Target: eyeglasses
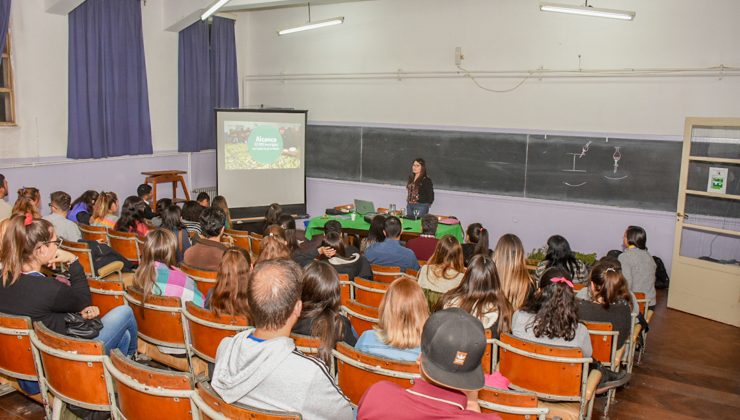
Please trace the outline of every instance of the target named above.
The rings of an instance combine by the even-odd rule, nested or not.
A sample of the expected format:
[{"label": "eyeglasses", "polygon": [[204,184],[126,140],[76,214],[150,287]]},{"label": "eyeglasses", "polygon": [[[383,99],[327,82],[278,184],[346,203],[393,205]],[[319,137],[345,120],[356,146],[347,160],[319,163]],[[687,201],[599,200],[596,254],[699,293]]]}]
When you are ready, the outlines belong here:
[{"label": "eyeglasses", "polygon": [[58,240],[45,241],[42,243],[47,245],[52,244],[56,244],[57,247],[61,246],[63,239],[61,238],[56,239]]}]

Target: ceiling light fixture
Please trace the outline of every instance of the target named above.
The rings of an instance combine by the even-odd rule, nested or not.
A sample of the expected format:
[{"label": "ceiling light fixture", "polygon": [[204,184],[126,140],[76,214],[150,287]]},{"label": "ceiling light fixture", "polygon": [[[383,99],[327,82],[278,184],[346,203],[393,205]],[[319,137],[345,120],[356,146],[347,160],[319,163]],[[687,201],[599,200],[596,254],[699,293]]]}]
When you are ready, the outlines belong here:
[{"label": "ceiling light fixture", "polygon": [[589,5],[587,0],[583,6],[578,6],[550,3],[540,3],[540,11],[550,12],[554,12],[587,16],[609,18],[629,21],[634,19],[636,13],[632,11],[614,10],[611,9],[595,8]]},{"label": "ceiling light fixture", "polygon": [[231,0],[219,0],[209,8],[206,12],[201,15],[201,20],[206,20],[212,15],[218,11],[218,10]]},{"label": "ceiling light fixture", "polygon": [[310,3],[308,3],[308,23],[295,27],[288,28],[278,31],[278,35],[285,35],[293,33],[298,32],[320,28],[330,26],[341,24],[344,22],[344,17],[337,17],[319,21],[311,22],[311,16]]}]

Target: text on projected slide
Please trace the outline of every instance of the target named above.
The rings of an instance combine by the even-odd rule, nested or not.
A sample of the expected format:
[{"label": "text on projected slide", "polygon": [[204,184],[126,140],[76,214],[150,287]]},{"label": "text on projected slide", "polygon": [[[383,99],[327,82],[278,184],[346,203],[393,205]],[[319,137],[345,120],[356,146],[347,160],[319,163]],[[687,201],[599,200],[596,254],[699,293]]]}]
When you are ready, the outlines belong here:
[{"label": "text on projected slide", "polygon": [[266,169],[292,169],[301,167],[301,152],[299,148],[302,142],[300,134],[302,124],[262,122],[224,121],[224,128],[225,142],[224,146],[225,170]]}]

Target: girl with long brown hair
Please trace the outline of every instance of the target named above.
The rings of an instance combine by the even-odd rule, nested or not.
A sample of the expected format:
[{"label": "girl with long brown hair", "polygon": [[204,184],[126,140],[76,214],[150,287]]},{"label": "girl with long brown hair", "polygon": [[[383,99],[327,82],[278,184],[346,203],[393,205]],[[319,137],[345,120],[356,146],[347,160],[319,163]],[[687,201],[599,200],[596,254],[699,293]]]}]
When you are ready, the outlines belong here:
[{"label": "girl with long brown hair", "polygon": [[219,195],[215,197],[211,202],[211,206],[218,208],[222,210],[226,216],[225,229],[231,229],[231,220],[229,208],[226,200],[224,196]]},{"label": "girl with long brown hair", "polygon": [[421,334],[424,324],[429,316],[429,310],[422,289],[411,277],[401,277],[391,284],[380,304],[378,325],[372,330],[364,331],[354,348],[360,351],[396,360],[411,361],[416,361],[420,353]]},{"label": "girl with long brown hair", "polygon": [[[35,322],[40,321],[49,329],[63,335],[67,332],[65,318],[68,313],[79,313],[83,318],[90,319],[99,317],[100,309],[92,304],[86,276],[82,267],[75,256],[59,248],[60,240],[57,236],[50,222],[42,219],[34,219],[32,214],[14,216],[8,221],[2,239],[0,263],[2,267],[2,287],[0,287],[0,312],[29,317]],[[137,329],[132,310],[126,304],[110,310],[102,319],[103,327],[95,338],[103,342],[106,352],[118,347],[126,355],[134,355],[137,348]],[[43,266],[54,266],[61,263],[66,264],[70,274],[68,279],[46,277],[41,271]]]},{"label": "girl with long brown hair", "polygon": [[320,345],[318,355],[329,367],[331,363],[332,351],[338,341],[342,341],[353,347],[357,340],[348,319],[340,313],[340,286],[338,277],[336,272],[327,262],[315,261],[308,265],[304,272],[302,280],[302,292],[301,296],[302,308],[300,318],[293,328],[292,332],[299,334],[312,336],[320,339]]},{"label": "girl with long brown hair", "polygon": [[91,190],[87,190],[71,203],[70,210],[67,215],[67,218],[75,223],[90,224],[90,220],[94,205],[98,198],[99,194],[97,191]]},{"label": "girl with long brown hair", "polygon": [[40,191],[34,187],[23,187],[18,190],[17,195],[18,195],[15,203],[11,211],[11,214],[16,215],[24,215],[28,213],[32,214],[34,218],[41,218],[41,213],[40,209],[41,203],[41,198]]},{"label": "girl with long brown hair", "polygon": [[204,306],[204,297],[197,288],[194,281],[176,267],[176,252],[177,242],[174,234],[169,230],[158,228],[149,232],[144,241],[140,264],[135,274],[134,284],[143,291],[144,299],[150,294],[177,297],[184,301],[192,301],[199,306]]},{"label": "girl with long brown hair", "polygon": [[291,253],[286,240],[284,230],[278,225],[269,225],[265,231],[265,234],[261,242],[261,251],[256,263],[269,260],[278,259],[291,259]]},{"label": "girl with long brown hair", "polygon": [[93,211],[90,220],[90,224],[96,226],[100,226],[112,229],[114,228],[118,220],[118,216],[116,214],[118,211],[118,199],[116,193],[101,191],[93,207]]},{"label": "girl with long brown hair", "polygon": [[481,223],[471,223],[466,230],[465,243],[462,244],[465,267],[469,265],[472,258],[476,255],[482,255],[491,256],[492,252],[489,248],[489,234],[488,229],[484,228]]},{"label": "girl with long brown hair", "polygon": [[502,290],[511,304],[514,311],[520,309],[524,304],[527,298],[534,292],[536,285],[526,266],[525,257],[525,252],[521,241],[515,234],[505,234],[498,241],[493,257],[496,264]]},{"label": "girl with long brown hair", "polygon": [[251,259],[247,251],[238,247],[233,247],[224,251],[218,270],[216,284],[208,293],[205,306],[217,315],[242,316],[248,317],[249,311],[247,300],[248,279],[251,268]]},{"label": "girl with long brown hair", "polygon": [[468,268],[459,286],[445,293],[437,303],[435,310],[444,309],[451,307],[459,307],[480,320],[485,328],[492,330],[494,337],[498,336],[503,332],[509,332],[511,328],[512,307],[506,298],[502,290],[497,272],[496,265],[491,257],[486,255],[475,255],[472,259]]},{"label": "girl with long brown hair", "polygon": [[132,233],[136,233],[139,238],[142,239],[146,236],[150,229],[146,222],[146,210],[148,206],[144,200],[137,196],[129,196],[124,201],[121,211],[121,215],[115,224],[115,230],[118,231]]},{"label": "girl with long brown hair", "polygon": [[419,285],[423,288],[429,304],[430,308],[433,308],[440,296],[450,290],[458,286],[462,280],[465,272],[464,262],[462,248],[458,240],[454,236],[448,235],[444,235],[438,242],[434,252],[426,264],[419,269],[418,278]]}]

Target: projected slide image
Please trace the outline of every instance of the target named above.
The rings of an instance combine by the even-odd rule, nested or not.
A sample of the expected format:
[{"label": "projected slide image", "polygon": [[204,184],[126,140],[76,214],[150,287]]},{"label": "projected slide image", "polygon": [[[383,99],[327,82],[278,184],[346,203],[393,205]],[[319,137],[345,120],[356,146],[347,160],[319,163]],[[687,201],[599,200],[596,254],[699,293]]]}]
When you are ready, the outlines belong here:
[{"label": "projected slide image", "polygon": [[267,169],[288,169],[301,167],[301,152],[300,147],[302,143],[301,130],[302,124],[264,122],[224,121],[224,162],[226,170]]}]

